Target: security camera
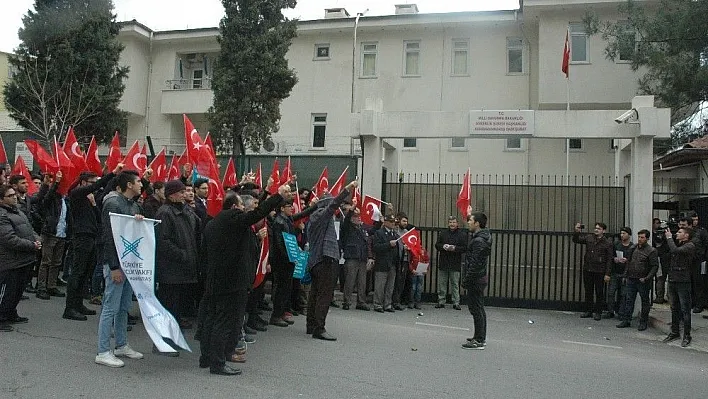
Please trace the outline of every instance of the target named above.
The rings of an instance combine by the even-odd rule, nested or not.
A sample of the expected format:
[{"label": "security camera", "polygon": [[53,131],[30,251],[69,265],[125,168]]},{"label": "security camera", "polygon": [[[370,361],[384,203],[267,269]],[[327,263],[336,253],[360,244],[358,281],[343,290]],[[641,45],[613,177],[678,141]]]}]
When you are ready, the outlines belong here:
[{"label": "security camera", "polygon": [[638,122],[638,113],[636,109],[632,109],[627,111],[620,116],[614,119],[615,122],[619,124],[628,123],[634,123]]}]

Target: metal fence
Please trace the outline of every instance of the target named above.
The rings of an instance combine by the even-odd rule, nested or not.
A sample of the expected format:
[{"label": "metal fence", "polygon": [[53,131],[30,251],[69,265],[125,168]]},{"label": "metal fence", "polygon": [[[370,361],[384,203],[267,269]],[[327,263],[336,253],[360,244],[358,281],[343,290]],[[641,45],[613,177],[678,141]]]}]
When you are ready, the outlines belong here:
[{"label": "metal fence", "polygon": [[[570,178],[570,186],[563,176],[472,176],[472,208],[487,213],[493,241],[489,270],[488,303],[501,306],[556,309],[578,309],[583,297],[581,265],[585,247],[572,243],[572,229],[575,222],[582,221],[589,227],[596,221],[608,223],[610,235],[616,233],[625,223],[625,188],[617,185],[615,178],[578,176]],[[464,175],[394,175],[396,183],[385,182],[385,199],[393,204],[395,210],[405,212],[409,217],[409,221],[420,229],[424,246],[432,255],[431,270],[425,278],[424,289],[426,300],[436,300],[438,252],[433,248],[439,234],[447,228],[447,216],[460,214],[454,207]]]}]

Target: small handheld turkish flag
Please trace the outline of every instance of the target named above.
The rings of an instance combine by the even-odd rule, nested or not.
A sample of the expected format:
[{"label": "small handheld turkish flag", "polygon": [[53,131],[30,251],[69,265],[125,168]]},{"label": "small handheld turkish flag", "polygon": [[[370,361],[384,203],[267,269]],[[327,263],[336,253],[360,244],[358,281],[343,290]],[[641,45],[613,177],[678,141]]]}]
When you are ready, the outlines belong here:
[{"label": "small handheld turkish flag", "polygon": [[420,232],[415,228],[410,230],[401,236],[400,239],[407,247],[413,254],[419,257],[421,254],[422,247],[421,245]]},{"label": "small handheld turkish flag", "polygon": [[373,225],[375,221],[380,221],[382,215],[380,210],[382,203],[382,201],[365,194],[362,206],[361,219],[363,223],[369,225]]}]

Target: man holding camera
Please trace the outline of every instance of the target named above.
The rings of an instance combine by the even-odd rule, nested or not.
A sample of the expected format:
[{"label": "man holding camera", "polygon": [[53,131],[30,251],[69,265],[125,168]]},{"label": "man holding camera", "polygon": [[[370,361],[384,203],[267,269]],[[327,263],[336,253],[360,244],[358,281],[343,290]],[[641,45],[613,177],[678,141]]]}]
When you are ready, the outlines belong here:
[{"label": "man holding camera", "polygon": [[592,317],[597,321],[601,320],[601,312],[606,309],[604,286],[605,281],[610,279],[611,269],[614,257],[613,243],[604,236],[607,226],[601,222],[596,222],[593,233],[580,234],[585,227],[580,223],[576,223],[573,238],[573,243],[586,245],[586,252],[584,257],[583,274],[583,281],[585,293],[585,299],[586,311],[579,317],[584,318]]}]

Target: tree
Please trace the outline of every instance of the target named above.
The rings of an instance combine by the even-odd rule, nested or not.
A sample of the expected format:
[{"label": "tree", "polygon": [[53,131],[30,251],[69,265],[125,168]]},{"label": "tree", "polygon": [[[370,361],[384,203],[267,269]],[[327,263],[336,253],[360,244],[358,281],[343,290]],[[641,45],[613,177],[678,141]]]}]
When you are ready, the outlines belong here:
[{"label": "tree", "polygon": [[120,28],[112,12],[113,0],[35,0],[34,8],[23,17],[23,26],[18,33],[21,42],[14,55],[9,56],[9,62],[17,73],[5,86],[3,90],[5,104],[12,118],[20,125],[47,143],[56,135],[60,138],[73,125],[77,136],[87,141],[93,134],[100,142],[109,142],[114,132],[125,125],[125,115],[118,108],[125,86],[123,82],[128,73],[128,68],[119,66],[119,57],[123,47],[116,39]]},{"label": "tree", "polygon": [[289,68],[286,54],[296,34],[296,21],[285,18],[281,9],[296,7],[296,0],[222,0],[226,12],[220,23],[220,35],[218,39],[221,49],[213,69],[212,89],[214,93],[214,104],[209,110],[210,132],[217,150],[230,151],[236,156],[244,154],[247,145],[252,151],[258,151],[262,145],[272,145],[271,135],[279,130],[280,108],[281,101],[288,97],[297,80],[294,70]]},{"label": "tree", "polygon": [[[619,6],[620,21],[601,21],[595,13],[587,12],[585,19],[586,31],[591,35],[599,34],[607,43],[605,51],[607,58],[614,61],[620,57],[629,61],[633,71],[643,73],[638,80],[640,93],[655,95],[660,106],[672,109],[672,125],[677,125],[698,110],[702,102],[708,100],[708,25],[705,21],[705,17],[708,13],[708,0],[663,0],[658,4],[649,4],[632,0],[628,0]],[[681,133],[677,136],[672,136],[672,141],[695,136],[686,132],[687,126],[679,126],[673,130]]]}]

